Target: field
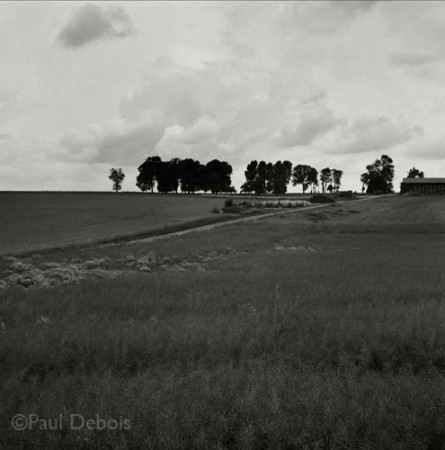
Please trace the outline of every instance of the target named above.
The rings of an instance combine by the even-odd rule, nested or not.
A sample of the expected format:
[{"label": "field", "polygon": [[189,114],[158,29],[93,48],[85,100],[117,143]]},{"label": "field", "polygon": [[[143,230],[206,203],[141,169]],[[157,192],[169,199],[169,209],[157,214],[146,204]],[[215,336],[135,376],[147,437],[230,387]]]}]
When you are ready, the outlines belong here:
[{"label": "field", "polygon": [[[80,449],[445,449],[445,198],[392,196],[329,206],[159,241],[96,247],[81,247],[20,257],[0,257],[0,384],[0,448]],[[34,414],[45,420],[62,416],[64,426],[54,430],[40,429],[38,424],[21,432],[13,429],[10,418],[16,414]],[[68,426],[69,414],[128,421],[132,426],[113,429],[85,428],[73,429]]]},{"label": "field", "polygon": [[0,192],[1,213],[0,218],[0,254],[33,250],[51,247],[86,243],[103,239],[114,239],[131,235],[146,234],[167,227],[174,227],[185,223],[214,221],[218,218],[210,212],[213,207],[222,207],[223,199],[204,199],[197,195],[171,195],[131,193],[58,193]]}]

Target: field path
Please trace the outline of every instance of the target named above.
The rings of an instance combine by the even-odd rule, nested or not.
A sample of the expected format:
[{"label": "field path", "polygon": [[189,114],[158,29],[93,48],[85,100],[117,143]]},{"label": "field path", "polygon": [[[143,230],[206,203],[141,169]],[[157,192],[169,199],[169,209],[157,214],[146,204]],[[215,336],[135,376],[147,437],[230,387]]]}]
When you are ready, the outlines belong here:
[{"label": "field path", "polygon": [[[202,231],[206,231],[230,225],[248,222],[262,219],[274,216],[296,213],[316,209],[324,208],[341,204],[349,204],[379,198],[394,196],[395,194],[386,194],[388,195],[372,196],[363,198],[358,200],[350,201],[343,201],[332,203],[319,204],[313,206],[297,208],[293,208],[286,210],[275,211],[270,213],[262,214],[224,221],[206,225],[193,227],[184,230],[138,239],[132,240],[125,243],[127,244],[132,244],[147,243],[163,239],[180,236],[194,232]],[[109,243],[99,246],[104,247],[115,245],[115,243]]]}]

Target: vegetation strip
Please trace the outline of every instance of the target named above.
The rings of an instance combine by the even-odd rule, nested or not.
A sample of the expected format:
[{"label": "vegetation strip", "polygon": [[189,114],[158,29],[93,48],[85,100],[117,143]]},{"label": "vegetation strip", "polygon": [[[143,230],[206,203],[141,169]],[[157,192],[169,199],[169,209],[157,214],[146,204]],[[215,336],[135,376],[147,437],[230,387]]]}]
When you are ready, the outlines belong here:
[{"label": "vegetation strip", "polygon": [[[343,202],[321,204],[308,207],[276,211],[271,213],[254,215],[252,216],[229,220],[207,225],[190,228],[176,232],[159,235],[141,239],[138,239],[127,242],[127,244],[134,244],[152,242],[156,240],[164,239],[172,237],[179,236],[198,231],[205,231],[215,229],[220,227],[253,221],[278,215],[288,214],[316,209],[323,208],[337,204],[344,204],[350,202],[342,201]],[[378,198],[382,198],[383,196],[378,197],[366,197],[355,201],[363,201]],[[389,194],[384,197],[392,196]],[[107,244],[111,246],[115,244]]]}]

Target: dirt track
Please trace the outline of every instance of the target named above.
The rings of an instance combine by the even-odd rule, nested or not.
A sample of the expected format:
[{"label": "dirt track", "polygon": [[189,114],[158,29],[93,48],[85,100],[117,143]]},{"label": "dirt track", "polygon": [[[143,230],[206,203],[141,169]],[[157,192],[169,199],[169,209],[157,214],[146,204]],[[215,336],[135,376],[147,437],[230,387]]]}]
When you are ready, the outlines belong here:
[{"label": "dirt track", "polygon": [[[350,203],[352,201],[343,201],[341,202],[320,204],[308,207],[294,208],[276,211],[269,213],[229,220],[212,224],[202,226],[194,227],[176,232],[168,233],[161,235],[128,241],[127,244],[131,244],[146,243],[183,235],[198,231],[205,231],[214,229],[225,226],[242,223],[258,220],[278,215],[292,214],[304,211],[329,207],[334,205]],[[370,197],[366,197],[362,199],[353,201],[353,203],[377,198],[381,198],[385,196],[374,196]],[[384,197],[391,196],[396,194],[389,194]],[[112,245],[116,245],[114,244],[107,244],[104,246]]]}]

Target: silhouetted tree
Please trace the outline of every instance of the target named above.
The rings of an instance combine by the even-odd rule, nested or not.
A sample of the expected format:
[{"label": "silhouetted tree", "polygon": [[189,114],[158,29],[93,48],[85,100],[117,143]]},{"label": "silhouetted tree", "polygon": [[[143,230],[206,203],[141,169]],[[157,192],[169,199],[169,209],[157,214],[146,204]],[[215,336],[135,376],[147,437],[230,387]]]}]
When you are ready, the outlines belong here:
[{"label": "silhouetted tree", "polygon": [[274,165],[270,162],[266,164],[266,174],[265,179],[266,177],[266,184],[265,189],[266,187],[266,192],[269,193],[273,192],[273,181]]},{"label": "silhouetted tree", "polygon": [[257,172],[258,161],[254,160],[247,165],[245,172],[244,171],[246,181],[245,182],[241,187],[241,192],[248,193],[252,193],[256,187],[254,185]]},{"label": "silhouetted tree", "polygon": [[112,168],[110,171],[109,179],[113,181],[113,190],[117,193],[119,192],[118,191],[122,189],[122,184],[124,177],[125,179],[125,174],[123,173],[121,168],[116,169]]},{"label": "silhouetted tree", "polygon": [[202,166],[200,162],[190,158],[186,158],[188,159],[181,160],[179,165],[180,169],[180,180],[181,192],[194,193],[201,188],[203,176],[203,171]]},{"label": "silhouetted tree", "polygon": [[255,194],[260,195],[264,194],[266,191],[267,165],[264,161],[260,161],[257,166],[256,174],[255,179],[253,184],[254,188]]},{"label": "silhouetted tree", "polygon": [[332,182],[332,173],[330,168],[325,168],[321,170],[320,175],[320,180],[322,187],[322,192],[325,193],[326,191],[326,186]]},{"label": "silhouetted tree", "polygon": [[204,191],[209,190],[213,193],[225,192],[229,192],[231,187],[231,181],[232,167],[229,163],[215,159],[207,163],[205,167],[204,175],[204,179],[201,183],[201,187]]},{"label": "silhouetted tree", "polygon": [[313,172],[314,168],[308,165],[303,165],[299,164],[294,167],[292,174],[292,182],[294,186],[301,184],[303,192],[304,194],[306,190],[312,183],[311,176],[313,177]]},{"label": "silhouetted tree", "polygon": [[366,167],[366,171],[361,175],[360,179],[363,184],[367,186],[367,193],[375,193],[379,192],[384,193],[389,193],[393,191],[394,166],[393,161],[388,155],[382,155],[381,158],[376,160],[371,164]]},{"label": "silhouetted tree", "polygon": [[157,188],[158,192],[162,193],[173,192],[177,192],[179,184],[179,170],[180,160],[177,158],[171,159],[173,160],[162,162],[162,161],[158,164],[156,174],[157,184]]},{"label": "silhouetted tree", "polygon": [[308,181],[311,186],[311,190],[313,194],[314,191],[314,187],[317,186],[318,186],[318,172],[315,168],[311,167],[310,168],[310,173],[309,171]]},{"label": "silhouetted tree", "polygon": [[292,174],[292,163],[289,161],[277,161],[273,167],[273,193],[277,195],[281,195],[287,193],[287,186],[291,180]]},{"label": "silhouetted tree", "polygon": [[424,178],[424,172],[420,171],[414,167],[415,168],[410,169],[408,173],[407,178]]},{"label": "silhouetted tree", "polygon": [[139,173],[136,181],[136,186],[144,192],[149,190],[153,192],[156,180],[158,167],[162,163],[160,156],[154,156],[152,157],[148,157],[138,168]]},{"label": "silhouetted tree", "polygon": [[342,174],[343,176],[343,172],[342,170],[332,169],[332,173],[333,189],[338,192],[340,188],[341,184]]}]

